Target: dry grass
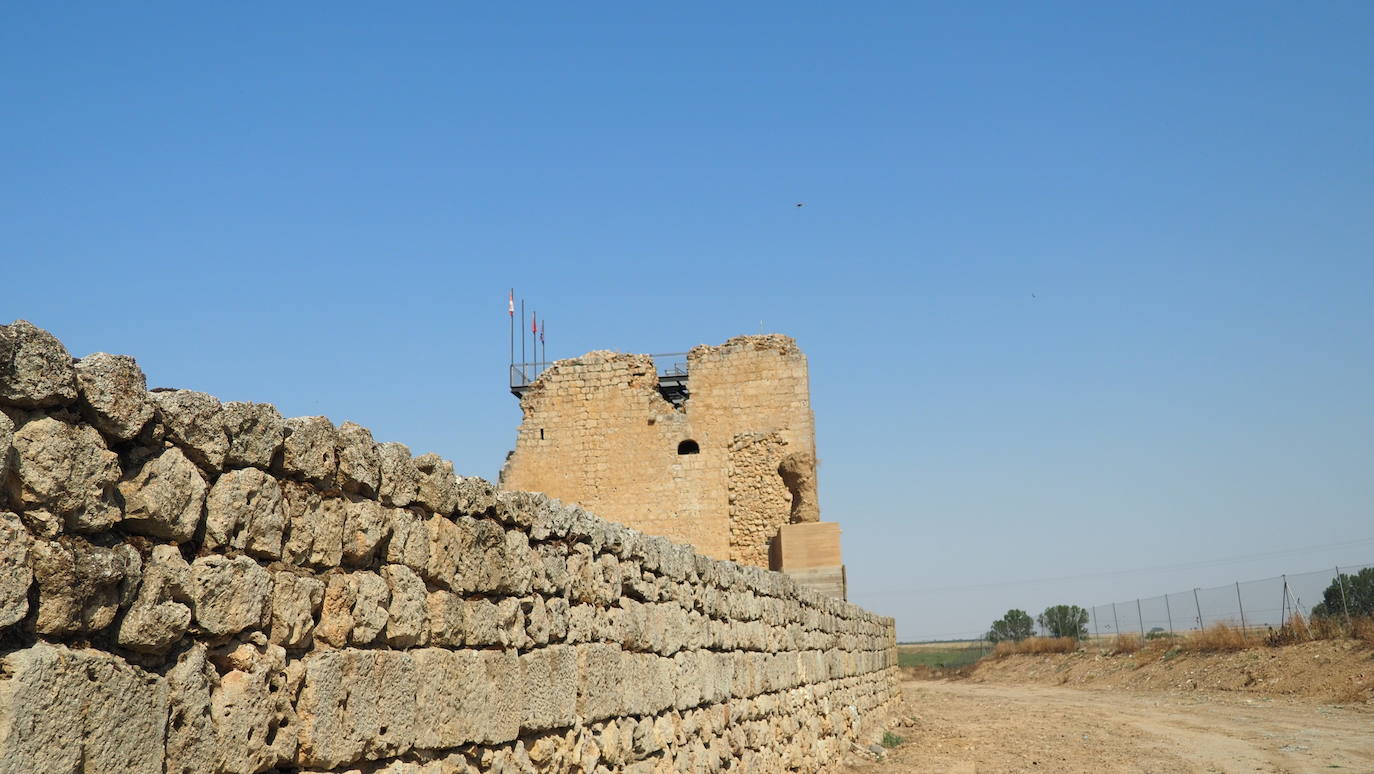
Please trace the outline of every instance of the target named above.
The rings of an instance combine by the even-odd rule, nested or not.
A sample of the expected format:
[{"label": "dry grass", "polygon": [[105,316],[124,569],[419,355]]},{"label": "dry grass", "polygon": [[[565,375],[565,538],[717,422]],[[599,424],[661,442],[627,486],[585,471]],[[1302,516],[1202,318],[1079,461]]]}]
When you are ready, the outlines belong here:
[{"label": "dry grass", "polygon": [[1005,641],[998,643],[991,653],[988,658],[1001,658],[1011,655],[1026,654],[1073,653],[1080,647],[1078,641],[1071,637],[1052,638],[1042,637],[1032,637],[1019,642]]},{"label": "dry grass", "polygon": [[1135,653],[1141,650],[1145,643],[1139,635],[1133,634],[1118,634],[1112,642],[1109,653],[1110,655]]},{"label": "dry grass", "polygon": [[1363,617],[1352,620],[1351,637],[1368,645],[1374,646],[1374,617]]},{"label": "dry grass", "polygon": [[1220,623],[1181,638],[1176,644],[1182,651],[1203,652],[1231,652],[1245,649],[1255,643],[1241,629]]}]

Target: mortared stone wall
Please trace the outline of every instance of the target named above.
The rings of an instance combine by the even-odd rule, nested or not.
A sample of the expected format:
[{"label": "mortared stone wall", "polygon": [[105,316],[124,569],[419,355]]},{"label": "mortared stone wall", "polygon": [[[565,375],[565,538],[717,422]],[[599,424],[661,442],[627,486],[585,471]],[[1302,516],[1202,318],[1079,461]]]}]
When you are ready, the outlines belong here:
[{"label": "mortared stone wall", "polygon": [[879,731],[897,697],[893,621],[803,589],[781,574],[709,558],[536,494],[498,491],[485,481],[456,475],[451,462],[375,440],[366,428],[316,417],[284,419],[268,404],[227,403],[191,390],[149,391],[133,358],[98,353],[75,361],[52,335],[20,320],[0,333],[0,774],[333,772],[411,774],[474,772],[819,772],[833,769],[849,746]]}]

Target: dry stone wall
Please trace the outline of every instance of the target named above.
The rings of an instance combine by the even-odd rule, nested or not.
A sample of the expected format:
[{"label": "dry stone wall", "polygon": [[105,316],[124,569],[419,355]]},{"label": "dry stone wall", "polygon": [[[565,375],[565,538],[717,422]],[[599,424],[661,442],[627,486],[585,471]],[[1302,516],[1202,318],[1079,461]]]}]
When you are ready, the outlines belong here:
[{"label": "dry stone wall", "polygon": [[446,460],[374,440],[366,428],[316,417],[286,419],[266,404],[228,403],[191,391],[148,391],[132,358],[99,354],[74,361],[54,337],[20,320],[0,333],[0,774],[332,772],[826,772],[855,741],[877,731],[896,698],[893,621],[803,589],[782,575],[709,558],[531,493],[497,491],[483,480],[458,476]]}]

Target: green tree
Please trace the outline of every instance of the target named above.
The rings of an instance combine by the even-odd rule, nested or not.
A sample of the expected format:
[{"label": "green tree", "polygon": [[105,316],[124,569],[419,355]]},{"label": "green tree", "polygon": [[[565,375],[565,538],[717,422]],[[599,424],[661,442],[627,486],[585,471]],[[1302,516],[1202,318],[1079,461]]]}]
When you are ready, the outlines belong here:
[{"label": "green tree", "polygon": [[1072,637],[1076,639],[1083,639],[1086,635],[1086,629],[1089,618],[1088,611],[1076,605],[1058,605],[1049,607],[1037,618],[1037,623],[1052,637]]},{"label": "green tree", "polygon": [[993,622],[987,636],[988,641],[995,643],[1003,641],[1021,641],[1031,636],[1033,632],[1034,621],[1025,611],[1018,609],[1011,609],[1000,619]]},{"label": "green tree", "polygon": [[[1343,617],[1348,607],[1350,617],[1365,616],[1374,616],[1374,567],[1367,567],[1354,574],[1341,573],[1323,592],[1323,601],[1312,609],[1312,617]],[[1344,593],[1344,602],[1342,596],[1342,586]]]}]

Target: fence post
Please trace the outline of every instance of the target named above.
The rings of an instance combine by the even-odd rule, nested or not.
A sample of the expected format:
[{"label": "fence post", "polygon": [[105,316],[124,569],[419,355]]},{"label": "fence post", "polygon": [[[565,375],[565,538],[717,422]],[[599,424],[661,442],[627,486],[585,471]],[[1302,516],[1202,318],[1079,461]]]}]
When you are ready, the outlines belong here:
[{"label": "fence post", "polygon": [[1098,629],[1098,625],[1096,621],[1095,612],[1095,606],[1090,608],[1090,612],[1092,616],[1093,625],[1094,629],[1094,636],[1096,639],[1100,639],[1100,633]]},{"label": "fence post", "polygon": [[1235,585],[1240,613],[1242,627],[1241,625],[1242,637],[1247,629],[1239,585],[1238,580]]},{"label": "fence post", "polygon": [[1164,596],[1164,600],[1166,605],[1166,614],[1168,621],[1169,631],[1171,638],[1174,634],[1174,631],[1172,621],[1171,611],[1167,592]]},{"label": "fence post", "polygon": [[1336,566],[1336,577],[1340,590],[1343,609],[1347,624],[1347,628],[1351,628],[1351,623],[1343,578],[1338,566]]},{"label": "fence post", "polygon": [[1119,624],[1119,619],[1117,613],[1116,604],[1114,601],[1112,604],[1113,610],[1115,630],[1116,635],[1119,636],[1121,632]]},{"label": "fence post", "polygon": [[1145,631],[1143,625],[1143,615],[1141,611],[1141,603],[1139,598],[1137,598],[1137,604],[1138,618],[1142,640],[1143,643],[1145,636]]},{"label": "fence post", "polygon": [[1197,613],[1198,629],[1201,631],[1205,630],[1205,626],[1203,620],[1197,594],[1198,590],[1195,586],[1193,593],[1195,600],[1195,605]]}]

